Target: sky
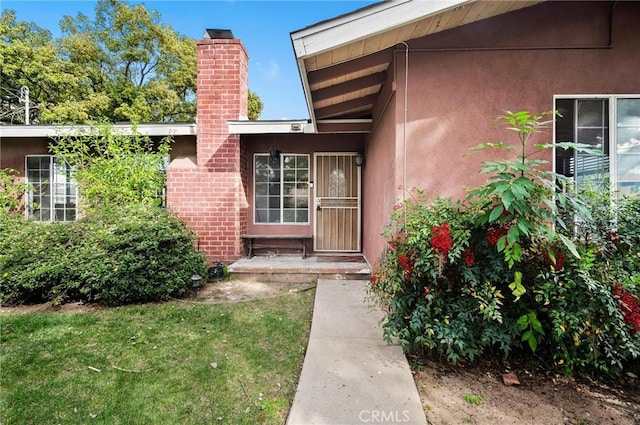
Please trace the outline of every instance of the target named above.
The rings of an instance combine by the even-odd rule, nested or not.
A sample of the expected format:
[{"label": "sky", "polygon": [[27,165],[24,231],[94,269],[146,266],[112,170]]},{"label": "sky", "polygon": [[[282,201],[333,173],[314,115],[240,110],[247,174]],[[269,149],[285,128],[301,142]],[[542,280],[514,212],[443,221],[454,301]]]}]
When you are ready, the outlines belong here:
[{"label": "sky", "polygon": [[[131,4],[144,3],[146,7],[160,12],[162,22],[168,24],[179,33],[195,39],[201,39],[206,28],[231,29],[236,39],[241,39],[249,55],[249,88],[260,96],[264,106],[260,119],[307,119],[309,115],[304,98],[302,86],[290,38],[290,32],[302,29],[313,24],[342,15],[377,2],[358,0],[290,0],[286,1],[212,0],[185,1],[171,0],[149,0],[145,1],[130,1]],[[18,20],[33,22],[42,28],[48,29],[54,37],[60,36],[59,23],[64,15],[75,16],[80,12],[89,17],[94,18],[95,1],[85,0],[48,1],[36,0],[0,0],[0,10],[13,9]]]}]

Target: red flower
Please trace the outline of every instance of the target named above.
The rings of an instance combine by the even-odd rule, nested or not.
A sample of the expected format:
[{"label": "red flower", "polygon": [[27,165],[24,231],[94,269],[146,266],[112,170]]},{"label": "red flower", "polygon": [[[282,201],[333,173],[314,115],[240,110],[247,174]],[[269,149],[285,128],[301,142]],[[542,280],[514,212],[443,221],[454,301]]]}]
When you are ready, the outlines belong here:
[{"label": "red flower", "polygon": [[615,284],[614,287],[613,294],[617,299],[619,308],[623,315],[625,322],[632,327],[631,334],[634,335],[640,331],[640,301],[631,294],[619,284]]},{"label": "red flower", "polygon": [[552,259],[547,250],[544,251],[545,257],[545,261],[552,266],[555,271],[559,271],[563,269],[564,260],[565,258],[564,253],[555,247],[550,247],[553,252],[553,256],[555,257],[555,261]]},{"label": "red flower", "polygon": [[612,243],[615,245],[619,245],[620,243],[620,237],[617,231],[608,231],[606,235],[606,239],[607,241]]},{"label": "red flower", "polygon": [[475,255],[472,249],[470,248],[466,248],[463,253],[463,258],[465,263],[468,267],[472,267],[475,262]]},{"label": "red flower", "polygon": [[404,276],[406,279],[410,279],[412,275],[413,267],[415,263],[415,260],[410,259],[407,255],[401,255],[398,257],[398,261],[404,270]]},{"label": "red flower", "polygon": [[453,246],[449,225],[446,223],[444,223],[439,226],[432,226],[432,232],[431,247],[435,249],[440,251],[443,256],[446,257],[449,251]]},{"label": "red flower", "polygon": [[430,289],[427,287],[425,287],[424,292],[424,296],[428,296],[430,293]]},{"label": "red flower", "polygon": [[501,226],[499,227],[491,227],[487,229],[486,234],[486,239],[490,245],[496,245],[501,237],[505,236],[508,232],[508,228],[505,226]]},{"label": "red flower", "polygon": [[374,286],[378,284],[380,279],[381,278],[377,275],[373,275],[372,277],[371,275],[370,282],[372,286]]}]

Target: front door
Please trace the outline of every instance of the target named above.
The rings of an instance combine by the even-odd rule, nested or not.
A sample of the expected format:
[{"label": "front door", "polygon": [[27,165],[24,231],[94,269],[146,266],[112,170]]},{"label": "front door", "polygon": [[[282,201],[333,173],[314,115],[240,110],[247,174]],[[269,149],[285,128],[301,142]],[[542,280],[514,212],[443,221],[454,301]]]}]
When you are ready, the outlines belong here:
[{"label": "front door", "polygon": [[318,252],[360,252],[360,246],[361,170],[356,164],[356,153],[315,153],[315,205],[316,209],[315,218],[314,250]]}]

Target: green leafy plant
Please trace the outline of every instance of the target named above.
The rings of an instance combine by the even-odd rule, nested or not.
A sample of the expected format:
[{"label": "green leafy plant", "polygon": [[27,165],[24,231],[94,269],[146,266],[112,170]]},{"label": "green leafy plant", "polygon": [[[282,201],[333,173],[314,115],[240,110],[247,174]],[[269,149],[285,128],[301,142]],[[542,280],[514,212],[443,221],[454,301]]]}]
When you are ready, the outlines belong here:
[{"label": "green leafy plant", "polygon": [[[544,169],[544,161],[530,158],[531,137],[550,123],[542,118],[552,113],[533,115],[527,112],[506,113],[497,120],[518,136],[519,154],[514,158],[484,162],[483,172],[489,174],[488,183],[472,190],[464,201],[453,201],[435,196],[429,198],[419,190],[413,191],[404,204],[395,206],[385,233],[388,243],[375,268],[369,287],[372,298],[386,310],[383,328],[386,339],[398,341],[404,350],[444,358],[453,363],[463,360],[470,361],[500,353],[505,357],[516,355],[557,367],[568,373],[604,373],[617,376],[624,368],[639,369],[635,361],[640,355],[640,336],[635,324],[640,322],[638,295],[640,247],[640,202],[637,197],[612,200],[609,194],[574,190],[566,179]],[[510,153],[515,147],[500,143],[484,143],[476,149],[496,148]],[[579,144],[563,143],[558,148],[584,149]],[[548,149],[551,144],[534,145],[536,151]]]},{"label": "green leafy plant", "polygon": [[7,213],[20,213],[24,194],[29,188],[26,183],[18,180],[19,173],[16,169],[5,168],[0,170],[0,214]]},{"label": "green leafy plant", "polygon": [[482,396],[469,393],[465,393],[465,394],[464,398],[467,403],[475,405],[479,405],[483,403],[484,403],[484,399]]},{"label": "green leafy plant", "polygon": [[205,259],[194,247],[194,236],[180,219],[166,210],[146,206],[104,211],[71,223],[55,223],[43,224],[23,219],[17,219],[7,223],[10,231],[0,231],[0,263],[2,272],[0,276],[0,304],[17,304],[48,301],[59,303],[74,301],[96,302],[109,305],[117,305],[148,301],[164,300],[185,295],[192,289],[192,274],[206,275]]},{"label": "green leafy plant", "polygon": [[142,135],[134,128],[129,135],[115,129],[110,124],[102,123],[80,134],[61,134],[50,146],[51,153],[62,159],[71,166],[81,194],[81,210],[85,215],[101,210],[135,204],[148,205],[161,205],[165,179],[165,160],[169,154],[171,138],[165,138],[157,143]]}]

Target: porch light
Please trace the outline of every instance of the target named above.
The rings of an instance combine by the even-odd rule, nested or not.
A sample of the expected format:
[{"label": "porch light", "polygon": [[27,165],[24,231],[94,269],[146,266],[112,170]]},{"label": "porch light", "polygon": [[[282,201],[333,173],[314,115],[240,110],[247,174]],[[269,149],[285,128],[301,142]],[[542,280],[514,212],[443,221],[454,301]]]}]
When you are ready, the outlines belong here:
[{"label": "porch light", "polygon": [[270,148],[269,153],[271,159],[275,160],[279,159],[281,151],[278,149],[271,149]]},{"label": "porch light", "polygon": [[362,166],[364,161],[364,157],[362,153],[357,153],[355,157],[355,164],[358,166]]},{"label": "porch light", "polygon": [[195,274],[191,277],[193,289],[194,288],[198,288],[200,286],[200,282],[202,278],[200,275],[196,274]]}]

